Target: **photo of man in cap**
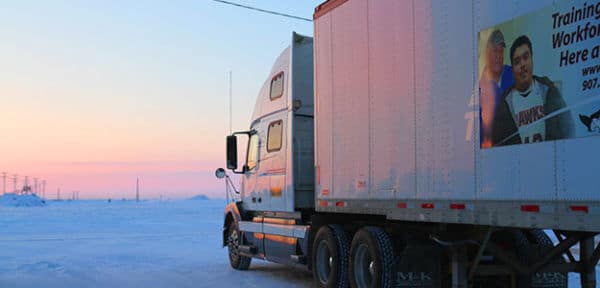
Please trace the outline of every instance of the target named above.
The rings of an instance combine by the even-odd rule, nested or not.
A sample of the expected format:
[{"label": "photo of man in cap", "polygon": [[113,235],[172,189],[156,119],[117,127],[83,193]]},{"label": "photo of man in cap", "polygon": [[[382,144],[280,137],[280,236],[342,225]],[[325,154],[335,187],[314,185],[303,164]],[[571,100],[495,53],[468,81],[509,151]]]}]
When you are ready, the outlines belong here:
[{"label": "photo of man in cap", "polygon": [[510,55],[514,79],[514,85],[505,92],[496,110],[492,126],[492,136],[493,146],[530,143],[561,139],[573,137],[574,131],[574,122],[570,111],[565,108],[566,104],[558,89],[550,79],[533,75],[533,52],[531,40],[523,34],[515,40],[511,46]]},{"label": "photo of man in cap", "polygon": [[505,43],[503,33],[499,30],[494,30],[487,39],[485,53],[485,64],[479,81],[480,95],[480,104],[481,108],[480,113],[480,143],[482,148],[492,147],[492,123],[497,106],[500,101],[503,93],[514,84],[512,69],[510,65],[504,65],[504,57]]}]

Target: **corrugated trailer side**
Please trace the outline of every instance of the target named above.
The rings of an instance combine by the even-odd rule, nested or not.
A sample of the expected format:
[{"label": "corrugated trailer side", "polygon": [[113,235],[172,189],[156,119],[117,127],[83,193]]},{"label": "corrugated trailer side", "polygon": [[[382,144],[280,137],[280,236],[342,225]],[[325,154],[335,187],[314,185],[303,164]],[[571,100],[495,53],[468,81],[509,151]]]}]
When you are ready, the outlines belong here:
[{"label": "corrugated trailer side", "polygon": [[[566,3],[551,1],[477,1],[471,2],[423,1],[349,1],[328,1],[318,9],[315,15],[315,101],[316,105],[315,154],[317,176],[316,199],[317,211],[384,215],[392,220],[489,225],[502,227],[545,228],[585,231],[600,231],[600,186],[595,183],[595,175],[600,169],[600,155],[594,151],[600,145],[600,137],[591,136],[485,149],[480,147],[479,58],[479,32],[517,17],[545,9],[549,11]],[[548,66],[543,57],[534,57],[534,70]],[[598,45],[598,39],[581,45]]]}]

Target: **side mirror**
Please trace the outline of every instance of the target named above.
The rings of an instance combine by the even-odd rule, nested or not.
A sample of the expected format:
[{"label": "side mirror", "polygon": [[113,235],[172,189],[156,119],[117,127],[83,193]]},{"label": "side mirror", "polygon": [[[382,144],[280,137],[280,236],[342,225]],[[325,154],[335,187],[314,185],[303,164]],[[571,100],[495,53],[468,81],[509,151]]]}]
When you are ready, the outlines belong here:
[{"label": "side mirror", "polygon": [[226,173],[224,169],[222,168],[218,168],[215,172],[215,176],[219,179],[221,179],[225,177],[226,175]]},{"label": "side mirror", "polygon": [[236,170],[238,166],[237,153],[237,137],[234,135],[230,135],[232,136],[227,136],[227,168],[232,170]]}]

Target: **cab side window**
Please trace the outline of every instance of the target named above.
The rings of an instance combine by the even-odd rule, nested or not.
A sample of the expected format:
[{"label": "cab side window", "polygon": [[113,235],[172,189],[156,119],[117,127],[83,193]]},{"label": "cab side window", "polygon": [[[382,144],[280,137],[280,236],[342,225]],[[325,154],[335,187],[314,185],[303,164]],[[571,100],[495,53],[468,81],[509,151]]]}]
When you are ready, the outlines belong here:
[{"label": "cab side window", "polygon": [[274,76],[271,81],[270,92],[270,100],[274,100],[281,97],[283,95],[284,73],[280,72]]},{"label": "cab side window", "polygon": [[251,170],[257,166],[258,158],[258,141],[258,136],[259,135],[255,134],[250,137],[248,146],[247,157],[247,165],[249,170]]},{"label": "cab side window", "polygon": [[268,131],[267,144],[267,151],[270,152],[280,151],[282,144],[282,136],[283,128],[282,130],[283,125],[282,120],[278,120],[278,121],[271,122],[269,125]]}]

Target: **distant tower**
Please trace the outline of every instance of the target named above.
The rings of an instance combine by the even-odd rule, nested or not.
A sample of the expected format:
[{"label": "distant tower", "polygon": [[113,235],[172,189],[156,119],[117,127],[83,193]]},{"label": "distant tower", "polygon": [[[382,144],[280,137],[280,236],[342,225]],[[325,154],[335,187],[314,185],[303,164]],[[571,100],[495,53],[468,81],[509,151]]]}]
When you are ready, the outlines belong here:
[{"label": "distant tower", "polygon": [[61,200],[60,197],[60,188],[57,188],[57,200]]},{"label": "distant tower", "polygon": [[136,201],[139,202],[139,176],[136,181]]},{"label": "distant tower", "polygon": [[3,194],[6,194],[6,178],[7,174],[6,172],[2,172],[3,184]]},{"label": "distant tower", "polygon": [[29,184],[29,178],[30,177],[26,176],[24,178],[24,183],[22,189],[21,194],[27,194],[27,193],[29,190],[30,189]]},{"label": "distant tower", "polygon": [[13,176],[13,191],[16,195],[17,191],[17,183],[18,175],[16,174],[14,175]]},{"label": "distant tower", "polygon": [[38,186],[38,178],[33,178],[34,180],[34,186],[32,190],[32,193],[37,195],[38,193],[39,195]]}]

